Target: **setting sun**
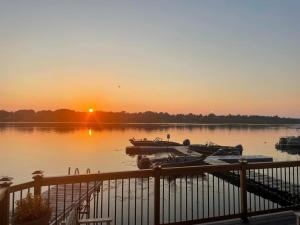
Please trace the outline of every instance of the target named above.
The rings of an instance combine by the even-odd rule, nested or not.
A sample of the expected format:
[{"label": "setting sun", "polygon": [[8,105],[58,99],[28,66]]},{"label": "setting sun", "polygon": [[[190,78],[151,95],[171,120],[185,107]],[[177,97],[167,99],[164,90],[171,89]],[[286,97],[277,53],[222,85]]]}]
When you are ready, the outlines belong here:
[{"label": "setting sun", "polygon": [[91,113],[95,111],[94,110],[93,108],[89,108],[89,112]]}]

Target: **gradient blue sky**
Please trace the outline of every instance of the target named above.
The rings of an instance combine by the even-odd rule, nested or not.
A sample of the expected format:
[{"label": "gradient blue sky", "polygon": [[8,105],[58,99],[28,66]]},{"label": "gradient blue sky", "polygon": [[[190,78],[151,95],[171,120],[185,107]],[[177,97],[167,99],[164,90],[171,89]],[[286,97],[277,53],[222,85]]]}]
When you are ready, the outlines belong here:
[{"label": "gradient blue sky", "polygon": [[29,1],[0,0],[0,108],[11,110],[28,108],[43,109],[70,108],[81,111],[93,106],[96,110],[129,111],[167,111],[173,113],[208,113],[213,112],[217,114],[258,114],[300,117],[300,0],[241,0],[153,1],[93,1],[89,0],[75,1]]}]

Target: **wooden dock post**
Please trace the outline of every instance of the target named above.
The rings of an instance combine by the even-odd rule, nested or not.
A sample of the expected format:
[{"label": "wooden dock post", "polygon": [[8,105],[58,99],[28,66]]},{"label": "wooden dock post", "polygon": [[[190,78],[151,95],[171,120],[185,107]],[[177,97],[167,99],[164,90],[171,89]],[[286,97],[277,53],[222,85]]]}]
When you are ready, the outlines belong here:
[{"label": "wooden dock post", "polygon": [[247,209],[247,178],[246,174],[247,166],[247,161],[245,160],[240,160],[241,167],[240,174],[240,186],[241,206],[241,218],[244,223],[246,223],[248,222]]},{"label": "wooden dock post", "polygon": [[154,224],[156,225],[160,225],[160,184],[161,168],[162,167],[159,166],[155,167],[153,171],[154,171]]},{"label": "wooden dock post", "polygon": [[11,177],[2,177],[0,180],[0,224],[3,225],[9,225],[9,210],[10,202],[9,187],[11,186],[12,182],[11,183],[12,179]]},{"label": "wooden dock post", "polygon": [[42,182],[43,178],[43,173],[45,173],[41,170],[37,170],[39,171],[35,171],[32,173],[34,181],[34,195],[41,195]]}]

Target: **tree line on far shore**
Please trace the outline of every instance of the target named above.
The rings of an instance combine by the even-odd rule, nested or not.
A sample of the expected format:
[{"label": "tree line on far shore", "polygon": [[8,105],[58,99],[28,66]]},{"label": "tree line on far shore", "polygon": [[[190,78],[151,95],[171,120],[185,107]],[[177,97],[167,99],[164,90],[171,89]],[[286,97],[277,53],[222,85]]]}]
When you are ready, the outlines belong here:
[{"label": "tree line on far shore", "polygon": [[121,112],[112,112],[96,111],[91,113],[87,112],[79,112],[67,109],[60,109],[55,111],[47,110],[38,111],[30,110],[20,110],[12,112],[0,110],[0,122],[88,122],[111,123],[203,123],[214,123],[218,124],[231,123],[254,124],[293,124],[300,123],[300,118],[286,118],[275,116],[245,115],[216,115],[211,113],[207,115],[197,114],[171,114],[164,112],[154,112],[150,111],[133,113],[123,111]]}]

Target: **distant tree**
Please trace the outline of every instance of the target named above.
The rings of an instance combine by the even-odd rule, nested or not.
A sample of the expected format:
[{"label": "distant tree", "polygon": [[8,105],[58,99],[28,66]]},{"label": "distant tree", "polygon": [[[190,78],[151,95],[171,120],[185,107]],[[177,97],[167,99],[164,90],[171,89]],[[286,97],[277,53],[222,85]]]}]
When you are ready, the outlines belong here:
[{"label": "distant tree", "polygon": [[15,112],[14,113],[13,115],[14,121],[23,122],[21,121],[27,122],[34,121],[35,119],[35,111],[33,110],[19,110]]},{"label": "distant tree", "polygon": [[11,116],[12,118],[13,113],[3,110],[0,110],[0,123],[2,121],[3,122],[8,121],[12,119]]},{"label": "distant tree", "polygon": [[283,118],[276,116],[242,115],[216,115],[212,113],[205,115],[200,114],[196,115],[191,113],[187,114],[171,114],[164,112],[156,112],[150,111],[133,113],[129,113],[125,111],[117,112],[111,112],[97,111],[93,113],[83,112],[77,112],[73,110],[65,109],[61,109],[53,111],[49,110],[44,110],[36,112],[33,110],[20,110],[13,112],[9,112],[4,110],[0,110],[0,122],[88,122],[111,123],[221,123],[219,124],[229,123],[248,124],[246,123],[257,124],[285,124],[300,123],[300,119],[290,118]]}]

